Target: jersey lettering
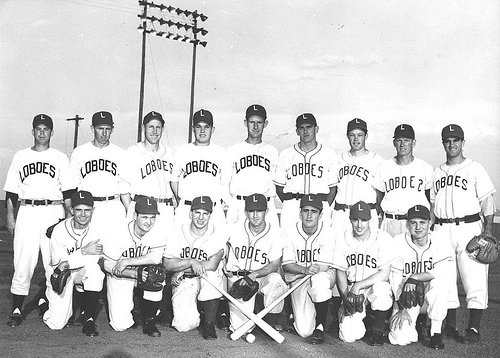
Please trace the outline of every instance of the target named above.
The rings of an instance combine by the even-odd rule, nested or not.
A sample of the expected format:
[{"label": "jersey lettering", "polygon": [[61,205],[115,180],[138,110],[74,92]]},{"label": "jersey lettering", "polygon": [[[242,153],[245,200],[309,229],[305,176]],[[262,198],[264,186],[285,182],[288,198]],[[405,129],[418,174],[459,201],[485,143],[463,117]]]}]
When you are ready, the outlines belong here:
[{"label": "jersey lettering", "polygon": [[366,182],[368,179],[369,174],[369,170],[362,167],[358,167],[357,165],[352,165],[350,168],[347,164],[346,166],[340,168],[339,173],[339,180],[343,178],[343,176],[350,175],[359,177],[361,179]]},{"label": "jersey lettering", "polygon": [[313,164],[307,163],[298,163],[292,165],[291,170],[287,172],[287,179],[291,179],[293,177],[305,175],[310,175],[314,177],[321,178],[322,178],[324,169],[322,165]]},{"label": "jersey lettering", "polygon": [[391,178],[387,181],[384,181],[385,191],[387,193],[393,190],[400,189],[405,189],[409,188],[413,189],[417,189],[418,193],[422,191],[423,185],[424,183],[422,179],[417,180],[415,176],[406,177],[405,175],[401,177],[397,177]]},{"label": "jersey lettering", "polygon": [[358,254],[353,254],[346,256],[346,259],[348,267],[357,265],[360,266],[365,266],[371,268],[377,268],[377,259],[369,255],[365,255],[365,254],[360,253]]},{"label": "jersey lettering", "polygon": [[202,172],[204,172],[210,174],[215,177],[217,176],[218,170],[218,165],[209,161],[201,160],[197,160],[199,161],[193,161],[186,163],[186,164],[183,177],[185,177],[193,173]]},{"label": "jersey lettering", "polygon": [[38,162],[34,163],[31,163],[24,165],[19,173],[21,182],[25,182],[23,181],[29,176],[35,174],[46,174],[53,178],[55,177],[56,168],[52,165],[50,163],[42,162]]},{"label": "jersey lettering", "polygon": [[195,259],[199,261],[204,261],[208,260],[208,256],[207,253],[202,250],[195,247],[191,248],[188,246],[183,248],[180,257],[182,259]]},{"label": "jersey lettering", "polygon": [[75,248],[73,247],[69,248],[67,248],[67,254],[70,255],[75,251]]},{"label": "jersey lettering", "polygon": [[87,161],[81,169],[80,167],[80,172],[83,179],[88,174],[99,171],[105,171],[110,173],[114,176],[116,176],[117,172],[116,170],[117,166],[115,163],[109,160],[102,159],[94,160]]},{"label": "jersey lettering", "polygon": [[141,246],[143,245],[133,248],[131,247],[127,249],[122,253],[122,257],[127,258],[133,258],[143,256],[150,252],[151,250],[150,246]]},{"label": "jersey lettering", "polygon": [[445,177],[442,177],[434,183],[435,192],[437,193],[440,189],[445,187],[446,186],[453,186],[459,188],[460,188],[466,191],[468,182],[466,178],[463,178],[460,176],[449,175]]},{"label": "jersey lettering", "polygon": [[255,247],[251,246],[244,246],[240,247],[235,247],[234,252],[236,259],[249,259],[253,261],[257,262],[263,265],[269,263],[267,256],[267,253],[263,252],[259,249],[255,249]]},{"label": "jersey lettering", "polygon": [[311,250],[310,249],[304,250],[296,250],[297,258],[298,262],[314,262],[318,261],[318,257],[320,254],[320,248]]},{"label": "jersey lettering", "polygon": [[416,273],[427,272],[431,269],[432,269],[433,264],[432,263],[432,257],[428,260],[415,262],[416,261],[410,262],[405,262],[403,273],[404,278],[405,277]]},{"label": "jersey lettering", "polygon": [[243,169],[250,167],[259,167],[264,169],[269,172],[270,170],[270,160],[264,157],[259,155],[254,154],[252,155],[248,155],[239,159],[239,160],[235,162],[235,165],[236,173],[238,173]]},{"label": "jersey lettering", "polygon": [[167,172],[171,172],[172,166],[172,164],[167,162],[167,161],[159,159],[155,159],[157,160],[152,160],[148,163],[144,166],[146,167],[141,168],[141,178],[144,179],[149,175],[157,171],[158,170],[162,170]]}]

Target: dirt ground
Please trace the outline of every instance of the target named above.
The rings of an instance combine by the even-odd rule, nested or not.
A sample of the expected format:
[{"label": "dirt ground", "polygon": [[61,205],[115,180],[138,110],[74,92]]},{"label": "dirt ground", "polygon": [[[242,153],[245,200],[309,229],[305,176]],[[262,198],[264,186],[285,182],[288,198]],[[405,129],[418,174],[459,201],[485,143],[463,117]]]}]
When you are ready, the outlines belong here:
[{"label": "dirt ground", "polygon": [[[482,323],[482,341],[476,345],[468,346],[449,340],[445,341],[446,346],[444,350],[434,351],[419,342],[405,347],[391,346],[388,342],[381,347],[371,347],[365,340],[349,344],[341,342],[334,334],[326,334],[326,342],[322,345],[311,345],[305,339],[290,333],[283,333],[286,341],[279,345],[263,334],[257,333],[257,339],[252,345],[244,340],[231,341],[223,331],[218,331],[218,340],[205,341],[197,330],[186,333],[180,333],[169,327],[159,326],[162,336],[158,338],[151,338],[143,334],[141,328],[129,330],[125,332],[114,332],[109,325],[105,310],[101,310],[97,320],[100,336],[91,338],[81,334],[81,327],[69,327],[59,331],[51,331],[38,316],[36,308],[36,295],[43,281],[43,271],[39,261],[32,284],[32,289],[26,301],[25,319],[19,327],[11,328],[6,325],[12,303],[9,289],[13,271],[12,238],[4,232],[0,232],[0,323],[4,328],[0,330],[0,357],[166,357],[284,357],[288,358],[299,357],[402,357],[499,357],[500,350],[500,259],[490,269],[490,306],[484,315]],[[466,323],[463,307],[459,312],[459,327],[464,330]],[[464,298],[461,290],[462,308]]]}]

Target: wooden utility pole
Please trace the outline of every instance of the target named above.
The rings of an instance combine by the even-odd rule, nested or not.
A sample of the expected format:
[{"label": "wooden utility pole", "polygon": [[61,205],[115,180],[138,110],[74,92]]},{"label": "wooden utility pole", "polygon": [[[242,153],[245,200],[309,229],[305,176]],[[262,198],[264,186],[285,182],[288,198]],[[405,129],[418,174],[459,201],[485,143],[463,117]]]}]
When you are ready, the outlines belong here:
[{"label": "wooden utility pole", "polygon": [[[197,35],[195,32],[194,35],[193,50],[192,71],[191,88],[190,109],[188,123],[188,143],[191,143],[192,139],[192,119],[194,107],[194,97],[195,75],[196,56],[197,42]],[[197,19],[194,19],[194,28],[197,28]]]},{"label": "wooden utility pole", "polygon": [[139,112],[138,117],[137,138],[137,142],[141,142],[142,125],[142,121],[144,101],[144,93],[145,71],[145,64],[146,42],[146,24],[147,8],[148,4],[145,0],[143,3],[144,8],[143,15],[143,21],[142,44],[142,53],[141,74],[140,91]]},{"label": "wooden utility pole", "polygon": [[75,121],[74,134],[74,140],[73,149],[77,147],[78,143],[78,137],[79,121],[83,120],[84,118],[81,117],[80,118],[78,114],[73,118],[65,119],[68,121]]}]

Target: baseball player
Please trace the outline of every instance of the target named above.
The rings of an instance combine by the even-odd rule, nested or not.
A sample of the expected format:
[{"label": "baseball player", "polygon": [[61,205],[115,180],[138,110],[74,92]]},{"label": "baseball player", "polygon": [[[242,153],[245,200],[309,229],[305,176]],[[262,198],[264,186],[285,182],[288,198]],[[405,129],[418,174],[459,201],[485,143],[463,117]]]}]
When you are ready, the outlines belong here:
[{"label": "baseball player", "polygon": [[[156,230],[152,230],[159,212],[156,200],[152,198],[142,197],[135,202],[135,210],[134,219],[120,231],[120,240],[111,239],[105,242],[104,255],[105,255],[104,268],[107,274],[107,295],[110,323],[111,327],[116,331],[123,331],[134,326],[134,319],[132,313],[134,307],[133,292],[137,282],[138,266],[158,264],[162,263],[162,256],[165,245],[164,235]],[[161,291],[156,292],[143,290],[142,311],[144,317],[143,326],[143,333],[154,338],[162,335],[155,325],[155,318],[162,295]]]},{"label": "baseball player", "polygon": [[262,141],[263,132],[268,123],[266,110],[262,105],[254,104],[247,108],[244,122],[247,132],[247,139],[228,148],[227,153],[227,159],[223,173],[223,185],[228,188],[230,197],[227,218],[229,224],[246,220],[244,206],[245,198],[253,193],[263,194],[268,202],[268,213],[265,220],[274,225],[279,225],[274,199],[276,195],[273,182],[278,158],[278,151],[274,146]]},{"label": "baseball player", "polygon": [[295,226],[289,227],[283,233],[284,248],[282,265],[287,283],[292,283],[308,274],[312,277],[291,294],[295,331],[302,337],[308,337],[311,344],[320,344],[324,342],[324,333],[329,299],[331,298],[336,276],[333,267],[334,252],[332,228],[320,220],[323,212],[323,196],[314,194],[305,194],[300,201],[300,221],[296,222]]},{"label": "baseball player", "polygon": [[402,291],[415,290],[415,283],[422,282],[425,287],[425,301],[422,307],[418,304],[411,308],[406,308],[395,302],[390,324],[389,340],[392,344],[403,345],[418,341],[417,325],[421,322],[424,327],[428,316],[431,320],[430,334],[431,338],[430,347],[434,349],[444,349],[441,333],[442,323],[447,314],[448,288],[448,280],[451,273],[455,268],[453,261],[453,252],[449,238],[443,237],[438,233],[430,231],[430,210],[424,205],[415,205],[409,209],[406,215],[407,232],[396,236],[394,244],[398,256],[392,265],[391,283],[396,298],[400,298]]},{"label": "baseball player", "polygon": [[[23,320],[22,309],[23,303],[29,292],[31,279],[38,261],[39,252],[41,251],[48,287],[51,274],[49,242],[45,234],[47,228],[65,217],[65,209],[69,210],[71,194],[76,190],[69,171],[69,161],[65,154],[50,147],[50,143],[53,133],[53,121],[47,114],[39,114],[34,117],[32,124],[32,134],[35,142],[32,147],[21,150],[15,154],[8,171],[4,188],[6,192],[7,226],[9,233],[14,235],[14,274],[12,279],[11,290],[13,297],[13,310],[7,323],[10,327],[18,326]],[[39,302],[39,310],[42,315],[48,306],[45,298],[41,298]],[[16,218],[14,214],[18,199],[22,201]],[[50,296],[50,289],[45,292]]]},{"label": "baseball player", "polygon": [[[251,279],[259,282],[259,292],[263,294],[265,308],[287,291],[287,287],[279,272],[283,249],[281,239],[281,232],[277,226],[267,222],[268,204],[266,196],[257,193],[245,197],[245,215],[247,219],[243,222],[236,223],[230,231],[227,246],[227,261],[224,272],[231,284],[242,277],[247,276]],[[229,304],[231,326],[234,331],[248,320],[234,305]],[[284,301],[282,301],[266,316],[269,323],[276,326],[277,315],[283,310]],[[255,303],[255,295],[249,300],[245,302],[241,301],[242,306],[253,312]]]},{"label": "baseball player", "polygon": [[[392,307],[393,301],[391,287],[388,281],[391,269],[391,263],[394,258],[392,237],[387,233],[378,229],[372,231],[370,222],[373,210],[371,206],[363,201],[359,201],[350,207],[349,215],[351,222],[351,229],[343,232],[336,231],[335,248],[335,266],[337,270],[337,279],[338,289],[344,302],[339,311],[339,338],[346,342],[353,342],[362,338],[367,333],[363,320],[366,315],[366,300],[370,303],[375,319],[369,344],[376,346],[383,345],[383,334],[385,330],[384,321]],[[345,306],[349,294],[357,296],[363,294],[363,301],[362,310],[350,315],[345,314]]]},{"label": "baseball player", "polygon": [[[465,331],[464,343],[477,343],[480,339],[480,324],[483,311],[487,308],[488,298],[488,265],[479,263],[471,259],[464,248],[472,237],[483,232],[491,234],[493,229],[493,220],[496,209],[494,198],[495,189],[483,166],[477,162],[465,157],[463,153],[464,141],[464,131],[459,125],[451,124],[442,129],[442,141],[446,156],[446,162],[434,170],[432,180],[431,201],[435,218],[434,231],[442,232],[450,238],[455,252],[458,269],[466,294],[467,307],[470,314],[468,327]],[[454,278],[450,277],[452,283],[453,292],[450,298],[450,304],[446,321],[445,336],[459,337],[456,327],[456,308],[460,306]]]},{"label": "baseball player", "polygon": [[296,214],[302,212],[299,208],[299,201],[306,194],[318,194],[322,200],[328,203],[324,208],[322,220],[330,223],[330,205],[333,201],[335,190],[334,168],[337,162],[337,157],[332,150],[317,142],[316,135],[319,130],[315,116],[310,113],[304,113],[296,118],[296,132],[300,139],[298,144],[284,150],[280,153],[274,182],[276,187],[276,192],[283,203],[280,220],[282,229],[294,227],[299,218]]},{"label": "baseball player", "polygon": [[178,227],[189,221],[189,213],[191,209],[192,200],[196,197],[209,195],[214,205],[211,217],[212,223],[216,223],[218,227],[222,227],[225,223],[225,218],[221,200],[223,197],[223,190],[221,186],[221,173],[224,161],[225,152],[224,148],[216,144],[211,143],[211,138],[215,128],[213,125],[213,116],[211,112],[205,109],[201,109],[194,113],[192,120],[193,122],[194,142],[182,146],[175,152],[175,156],[172,179],[172,188],[175,195],[179,202],[179,204],[175,211],[175,222]]},{"label": "baseball player", "polygon": [[96,230],[95,226],[91,224],[94,203],[92,194],[86,191],[80,191],[73,194],[71,198],[71,212],[73,216],[57,224],[54,228],[50,237],[51,263],[54,267],[62,271],[66,269],[72,270],[61,295],[53,293],[49,302],[49,308],[45,313],[43,317],[44,322],[52,329],[58,330],[64,328],[72,314],[73,288],[76,287],[77,293],[83,304],[84,324],[82,332],[88,336],[97,336],[98,332],[95,323],[96,309],[100,292],[103,286],[104,274],[99,266],[98,261],[101,256],[103,248],[103,233]]},{"label": "baseball player", "polygon": [[383,214],[383,220],[381,224],[381,229],[387,231],[393,237],[406,231],[406,217],[405,215],[409,208],[415,205],[422,205],[430,209],[430,197],[431,179],[433,171],[433,167],[421,159],[413,157],[413,149],[416,143],[414,130],[409,124],[400,124],[395,128],[394,133],[393,145],[396,149],[396,156],[383,162],[380,166],[375,181],[375,187],[377,190],[377,205],[381,207]]},{"label": "baseball player", "polygon": [[[200,325],[200,315],[197,309],[197,301],[201,302],[204,312],[204,319],[202,334],[204,339],[216,339],[215,318],[218,302],[222,295],[212,284],[221,289],[223,288],[221,264],[227,240],[224,230],[218,230],[210,221],[213,208],[212,200],[207,196],[193,198],[189,216],[191,221],[178,228],[176,232],[168,238],[164,254],[163,263],[167,270],[175,272],[172,278],[173,291],[172,302],[174,315],[172,325],[176,329],[181,332],[192,330]],[[210,280],[211,284],[205,280]]]}]

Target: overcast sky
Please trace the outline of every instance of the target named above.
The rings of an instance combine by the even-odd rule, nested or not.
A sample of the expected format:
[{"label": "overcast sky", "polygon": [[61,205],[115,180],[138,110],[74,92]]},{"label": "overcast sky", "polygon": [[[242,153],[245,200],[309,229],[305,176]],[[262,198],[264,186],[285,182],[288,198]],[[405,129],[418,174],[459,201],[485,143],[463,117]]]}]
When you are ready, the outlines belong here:
[{"label": "overcast sky", "polygon": [[[304,112],[313,112],[319,121],[321,139],[338,152],[347,150],[346,123],[354,117],[366,119],[369,127],[368,147],[388,159],[395,153],[391,142],[394,127],[401,123],[413,124],[418,138],[415,154],[436,166],[446,159],[440,141],[441,128],[450,123],[462,124],[466,137],[465,154],[484,164],[498,189],[500,185],[499,139],[500,49],[500,2],[496,0],[468,1],[393,0],[237,1],[208,0],[204,1],[170,1],[163,4],[204,12],[209,20],[199,24],[208,30],[206,49],[198,46],[195,109],[204,108],[214,113],[216,130],[213,141],[226,146],[244,139],[243,117],[247,105],[262,103],[270,114],[264,138],[281,149],[297,141],[294,129],[295,117]],[[53,146],[70,154],[73,141],[73,123],[65,121],[76,114],[85,117],[80,130],[80,144],[90,140],[90,118],[95,111],[109,110],[115,118],[116,128],[112,140],[123,148],[133,144],[136,137],[140,77],[141,35],[138,31],[140,6],[133,0],[5,0],[0,2],[0,183],[4,184],[6,171],[15,151],[31,145],[31,121],[37,113],[47,113],[56,121]],[[161,111],[167,120],[165,142],[174,148],[187,141],[191,73],[192,45],[148,35],[147,49],[145,111]]]}]

